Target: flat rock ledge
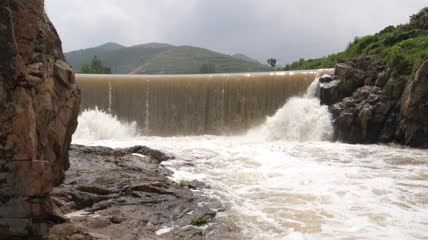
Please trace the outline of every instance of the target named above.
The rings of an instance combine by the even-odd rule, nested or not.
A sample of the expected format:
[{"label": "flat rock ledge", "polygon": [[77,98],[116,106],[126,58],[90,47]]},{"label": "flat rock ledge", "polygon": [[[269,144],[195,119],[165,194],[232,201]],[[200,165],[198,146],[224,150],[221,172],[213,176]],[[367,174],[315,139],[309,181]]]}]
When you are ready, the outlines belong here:
[{"label": "flat rock ledge", "polygon": [[[57,222],[62,224],[54,225],[50,230],[49,239],[54,240],[102,239],[133,240],[146,239],[225,239],[238,229],[230,223],[223,222],[216,217],[218,213],[224,211],[223,207],[218,201],[204,196],[201,191],[206,185],[200,182],[180,183],[174,182],[169,178],[173,173],[160,164],[172,158],[162,152],[145,147],[139,146],[123,149],[115,149],[104,147],[92,147],[77,145],[72,145],[70,151],[70,168],[66,173],[65,183],[55,188],[51,195],[55,204],[59,207],[58,211]],[[195,224],[203,222],[200,227]]]}]

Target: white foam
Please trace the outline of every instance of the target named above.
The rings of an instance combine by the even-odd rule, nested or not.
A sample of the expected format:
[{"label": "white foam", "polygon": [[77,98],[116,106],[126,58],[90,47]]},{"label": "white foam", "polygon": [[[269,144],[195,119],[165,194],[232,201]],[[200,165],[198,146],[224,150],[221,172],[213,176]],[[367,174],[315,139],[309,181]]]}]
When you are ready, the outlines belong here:
[{"label": "white foam", "polygon": [[365,145],[353,145],[325,142],[300,142],[280,141],[266,142],[249,139],[245,136],[237,137],[198,136],[165,138],[155,137],[138,137],[131,140],[97,141],[90,144],[114,147],[126,147],[138,144],[175,153],[176,159],[163,163],[177,174],[175,178],[188,181],[195,178],[211,186],[207,194],[220,199],[227,209],[221,216],[234,222],[242,229],[242,239],[272,239],[277,240],[288,239],[323,240],[347,238],[352,239],[375,239],[379,240],[400,239],[427,239],[428,213],[427,188],[428,151],[402,148],[395,146]]},{"label": "white foam", "polygon": [[134,137],[138,134],[136,122],[127,123],[123,121],[119,121],[117,117],[96,108],[92,109],[85,110],[81,113],[78,119],[78,127],[73,137],[79,140],[96,140],[119,139],[129,139]]},{"label": "white foam", "polygon": [[317,78],[309,87],[304,97],[294,97],[289,99],[285,105],[281,108],[272,116],[267,118],[266,122],[260,126],[248,132],[248,137],[266,140],[277,140],[300,141],[313,141],[330,140],[333,130],[330,113],[329,112],[327,106],[321,106],[319,99],[315,97],[319,87],[319,82]]},{"label": "white foam", "polygon": [[68,218],[78,217],[87,216],[91,214],[92,213],[87,212],[83,210],[79,210],[79,211],[72,212],[65,215]]},{"label": "white foam", "polygon": [[[428,158],[428,151],[404,149],[393,147],[373,145],[369,146],[322,142],[291,142],[287,141],[265,142],[249,141],[241,137],[197,137],[181,139],[165,139],[149,143],[161,149],[173,145],[178,159],[167,163],[169,167],[183,176],[187,172],[188,176],[200,174],[206,175],[200,180],[210,185],[215,196],[220,198],[229,209],[225,213],[224,217],[231,219],[243,229],[243,239],[336,239],[340,236],[356,239],[423,239],[428,236],[425,232],[428,221],[428,205],[426,198],[428,183],[427,179],[414,181],[414,175],[419,175],[428,170],[428,163],[423,161]],[[417,164],[402,165],[388,164],[404,158]],[[193,165],[182,164],[184,159],[192,159]],[[218,155],[213,155],[210,151],[215,151]],[[193,149],[196,144],[198,149]]]},{"label": "white foam", "polygon": [[172,227],[164,227],[160,229],[155,232],[158,236],[169,232],[175,229]]},{"label": "white foam", "polygon": [[[379,240],[402,239],[411,240],[428,239],[428,174],[428,151],[402,148],[397,146],[367,145],[353,145],[318,141],[328,138],[332,131],[327,109],[319,105],[319,101],[313,97],[316,87],[311,86],[304,97],[291,99],[273,116],[263,125],[244,136],[227,137],[219,136],[172,137],[168,138],[135,136],[135,130],[121,139],[115,138],[122,130],[123,126],[103,140],[88,140],[75,138],[74,142],[92,145],[103,145],[111,147],[126,147],[136,145],[144,145],[152,148],[174,153],[176,159],[162,163],[175,172],[174,179],[179,180],[199,179],[212,187],[203,192],[220,200],[228,209],[220,216],[235,223],[241,230],[240,239],[310,240],[351,239],[375,239]],[[96,124],[88,125],[99,117],[101,122],[111,121],[113,125],[120,123],[117,119],[105,114],[98,115],[92,112],[81,116],[84,127],[77,136],[99,138],[99,133],[88,133],[85,128],[100,127]],[[170,229],[159,229],[159,234]],[[127,126],[124,132],[134,128]]]}]

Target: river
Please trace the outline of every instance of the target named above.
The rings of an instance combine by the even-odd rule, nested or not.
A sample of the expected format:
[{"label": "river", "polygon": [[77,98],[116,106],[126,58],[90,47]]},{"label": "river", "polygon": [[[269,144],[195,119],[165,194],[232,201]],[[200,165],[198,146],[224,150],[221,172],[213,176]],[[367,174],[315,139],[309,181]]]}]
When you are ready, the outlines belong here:
[{"label": "river", "polygon": [[405,240],[428,239],[428,151],[408,148],[396,145],[352,145],[329,141],[332,131],[331,121],[327,108],[319,105],[319,101],[315,96],[316,80],[304,96],[290,98],[278,111],[259,125],[242,134],[231,136],[215,136],[211,135],[168,137],[144,136],[138,130],[137,124],[121,122],[116,118],[100,110],[90,110],[83,112],[79,119],[79,126],[74,138],[73,143],[122,147],[136,145],[144,145],[167,152],[175,156],[175,160],[164,162],[165,166],[174,171],[173,177],[176,181],[196,179],[212,186],[201,193],[218,199],[225,205],[226,211],[220,214],[219,218],[234,224],[241,230],[230,239],[280,239],[284,240],[361,239],[373,239],[382,240],[401,239]]}]

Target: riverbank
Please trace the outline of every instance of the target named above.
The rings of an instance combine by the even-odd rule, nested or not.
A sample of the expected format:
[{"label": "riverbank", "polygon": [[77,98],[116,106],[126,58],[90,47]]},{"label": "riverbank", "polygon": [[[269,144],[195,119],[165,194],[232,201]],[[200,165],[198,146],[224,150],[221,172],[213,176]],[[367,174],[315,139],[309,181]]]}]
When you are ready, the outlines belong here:
[{"label": "riverbank", "polygon": [[141,146],[137,146],[129,148],[115,149],[104,147],[92,147],[80,145],[72,145],[70,151],[70,168],[66,173],[66,180],[51,193],[52,199],[64,214],[63,220],[69,219],[69,223],[54,226],[50,231],[50,239],[81,239],[80,236],[89,236],[93,239],[185,239],[222,239],[224,235],[234,231],[231,226],[217,220],[216,215],[224,210],[219,202],[200,193],[202,189],[210,187],[199,181],[177,182],[170,179],[172,172],[164,167],[161,163],[172,159],[173,157],[156,150]]}]

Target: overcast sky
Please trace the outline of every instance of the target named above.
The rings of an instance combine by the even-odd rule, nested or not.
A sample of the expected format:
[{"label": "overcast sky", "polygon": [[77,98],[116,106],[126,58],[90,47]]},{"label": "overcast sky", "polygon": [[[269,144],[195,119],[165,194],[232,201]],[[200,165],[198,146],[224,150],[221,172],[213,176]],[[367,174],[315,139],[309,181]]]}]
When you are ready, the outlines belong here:
[{"label": "overcast sky", "polygon": [[282,64],[301,58],[318,57],[343,50],[354,37],[375,33],[389,25],[395,25],[407,22],[409,16],[428,5],[426,0],[45,0],[48,14],[62,38],[64,51],[76,50],[95,46],[108,42],[115,42],[128,46],[151,42],[163,42],[178,45],[189,45],[207,48],[229,54],[242,53],[264,62],[269,57],[276,57]]}]

